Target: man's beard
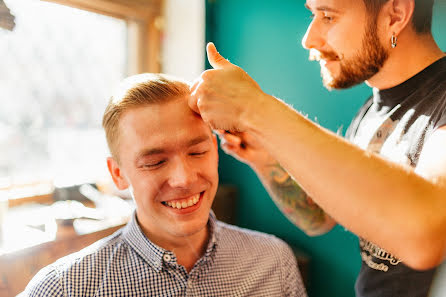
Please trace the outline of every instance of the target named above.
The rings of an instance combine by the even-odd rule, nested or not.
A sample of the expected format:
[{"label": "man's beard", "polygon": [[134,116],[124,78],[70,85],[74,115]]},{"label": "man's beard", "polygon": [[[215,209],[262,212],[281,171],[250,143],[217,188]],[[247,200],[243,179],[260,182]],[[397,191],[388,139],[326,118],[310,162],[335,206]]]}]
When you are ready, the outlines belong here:
[{"label": "man's beard", "polygon": [[345,89],[361,83],[369,79],[377,73],[381,69],[388,57],[388,52],[381,44],[377,34],[377,28],[376,21],[372,20],[367,26],[367,29],[363,38],[362,47],[354,57],[346,59],[340,58],[334,53],[325,53],[321,52],[321,58],[327,57],[330,58],[337,58],[340,65],[340,73],[336,76],[332,76],[328,69],[324,67],[320,68],[324,86],[328,89]]}]

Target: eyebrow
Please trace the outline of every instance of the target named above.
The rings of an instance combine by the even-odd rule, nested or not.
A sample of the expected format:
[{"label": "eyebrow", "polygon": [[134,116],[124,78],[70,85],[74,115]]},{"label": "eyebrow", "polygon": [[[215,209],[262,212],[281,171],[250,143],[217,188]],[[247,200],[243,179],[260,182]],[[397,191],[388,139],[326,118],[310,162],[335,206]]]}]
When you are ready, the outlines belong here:
[{"label": "eyebrow", "polygon": [[199,136],[188,141],[187,144],[188,147],[204,142],[210,139],[211,138],[207,135],[202,135],[200,136]]},{"label": "eyebrow", "polygon": [[[340,13],[340,11],[331,7],[327,6],[318,6],[314,9],[320,11],[325,11],[337,13]],[[304,5],[308,10],[312,11],[312,10],[309,5],[305,3]]]},{"label": "eyebrow", "polygon": [[[137,156],[136,161],[138,161],[142,158],[146,156],[152,155],[161,154],[166,152],[166,149],[162,148],[152,148],[150,149],[145,149],[138,153]],[[202,135],[197,137],[196,137],[187,141],[185,147],[189,147],[202,143],[206,141],[210,138],[208,135]]]}]

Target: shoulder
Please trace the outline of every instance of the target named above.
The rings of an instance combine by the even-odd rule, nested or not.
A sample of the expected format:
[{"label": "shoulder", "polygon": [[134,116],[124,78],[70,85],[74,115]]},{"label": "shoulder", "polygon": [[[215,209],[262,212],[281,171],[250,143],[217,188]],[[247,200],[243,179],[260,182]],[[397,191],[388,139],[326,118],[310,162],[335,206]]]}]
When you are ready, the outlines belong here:
[{"label": "shoulder", "polygon": [[242,279],[246,276],[246,271],[249,271],[250,278],[259,280],[259,286],[265,289],[269,287],[279,285],[284,293],[283,296],[305,296],[304,293],[297,293],[297,291],[304,292],[302,280],[298,269],[298,265],[295,254],[287,243],[273,235],[229,225],[225,223],[218,222],[219,231],[216,264],[221,264],[213,267],[219,266],[223,269],[230,269],[231,273]]},{"label": "shoulder", "polygon": [[38,272],[27,286],[24,292],[24,296],[31,297],[50,296],[48,297],[64,296],[62,284],[60,276],[58,272],[54,267],[50,265],[42,269]]},{"label": "shoulder", "polygon": [[25,296],[33,297],[36,296],[65,296],[65,291],[64,286],[70,283],[75,279],[82,283],[82,279],[93,273],[99,275],[101,270],[105,269],[106,265],[105,262],[109,261],[109,256],[118,249],[122,249],[122,247],[121,229],[108,237],[104,238],[77,252],[66,256],[47,266],[40,270],[33,278],[27,286],[25,290]]}]

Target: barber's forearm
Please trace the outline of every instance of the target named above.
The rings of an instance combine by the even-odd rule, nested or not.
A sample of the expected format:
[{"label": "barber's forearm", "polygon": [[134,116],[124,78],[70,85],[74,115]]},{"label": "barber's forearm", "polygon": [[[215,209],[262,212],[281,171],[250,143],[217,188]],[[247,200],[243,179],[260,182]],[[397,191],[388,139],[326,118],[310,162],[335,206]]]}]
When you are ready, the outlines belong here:
[{"label": "barber's forearm", "polygon": [[405,260],[410,259],[416,251],[438,232],[444,226],[443,213],[438,214],[438,206],[442,210],[445,192],[419,176],[412,170],[398,166],[373,154],[367,153],[331,132],[316,125],[278,100],[264,97],[260,108],[252,117],[248,116],[244,119],[250,133],[256,136],[259,141],[299,183],[313,199],[320,206],[335,220],[355,233],[376,243]]},{"label": "barber's forearm", "polygon": [[267,165],[260,168],[256,168],[256,172],[268,192],[270,196],[277,206],[287,218],[309,236],[315,236],[323,234],[331,230],[337,223],[330,217],[315,203],[286,171],[277,162]]}]

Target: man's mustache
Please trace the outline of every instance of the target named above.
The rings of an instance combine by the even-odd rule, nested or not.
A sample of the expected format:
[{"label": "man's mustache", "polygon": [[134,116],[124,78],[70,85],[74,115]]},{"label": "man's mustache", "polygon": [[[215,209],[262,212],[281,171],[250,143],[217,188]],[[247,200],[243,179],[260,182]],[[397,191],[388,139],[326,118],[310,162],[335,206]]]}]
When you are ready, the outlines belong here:
[{"label": "man's mustache", "polygon": [[310,50],[309,59],[311,61],[330,60],[338,60],[340,59],[338,55],[335,52],[321,51],[313,49]]}]

